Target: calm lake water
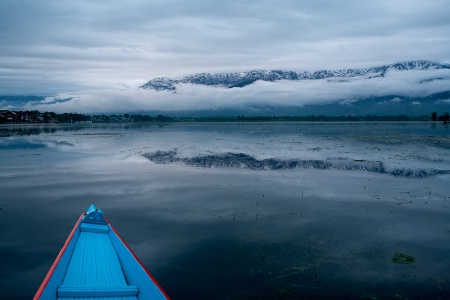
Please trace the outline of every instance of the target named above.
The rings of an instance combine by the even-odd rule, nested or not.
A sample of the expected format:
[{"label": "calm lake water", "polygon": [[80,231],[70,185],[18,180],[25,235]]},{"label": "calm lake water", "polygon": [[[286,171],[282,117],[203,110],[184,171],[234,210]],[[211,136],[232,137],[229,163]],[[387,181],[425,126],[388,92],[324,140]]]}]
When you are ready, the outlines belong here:
[{"label": "calm lake water", "polygon": [[[351,299],[450,298],[450,128],[444,124],[418,123],[265,123],[134,125],[58,125],[54,126],[0,125],[0,299],[30,299],[35,293],[80,214],[94,201],[173,299]],[[413,256],[413,263],[399,263],[392,260],[396,253]]]}]

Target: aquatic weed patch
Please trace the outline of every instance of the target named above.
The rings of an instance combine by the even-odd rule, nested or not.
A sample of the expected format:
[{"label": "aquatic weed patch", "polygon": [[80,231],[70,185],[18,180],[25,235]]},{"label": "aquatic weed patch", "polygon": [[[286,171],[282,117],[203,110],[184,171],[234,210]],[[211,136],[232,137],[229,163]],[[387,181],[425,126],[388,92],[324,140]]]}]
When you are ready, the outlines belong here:
[{"label": "aquatic weed patch", "polygon": [[396,252],[392,258],[391,257],[392,262],[402,264],[410,264],[415,262],[415,257],[412,256],[404,253]]}]

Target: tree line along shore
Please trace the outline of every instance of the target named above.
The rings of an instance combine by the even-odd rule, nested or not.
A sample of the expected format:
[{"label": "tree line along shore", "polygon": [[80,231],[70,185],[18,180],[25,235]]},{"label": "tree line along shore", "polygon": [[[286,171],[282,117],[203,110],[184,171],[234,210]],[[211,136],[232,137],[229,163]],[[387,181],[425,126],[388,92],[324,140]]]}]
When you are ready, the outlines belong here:
[{"label": "tree line along shore", "polygon": [[389,115],[362,115],[332,116],[322,115],[300,116],[223,116],[185,117],[171,117],[160,114],[156,116],[152,116],[143,114],[131,114],[91,115],[75,113],[62,113],[31,111],[20,111],[0,110],[0,124],[44,123],[141,123],[164,122],[277,122],[290,121],[319,122],[362,121],[438,121],[446,123],[450,121],[450,117],[448,112],[439,115],[436,111],[427,116]]}]

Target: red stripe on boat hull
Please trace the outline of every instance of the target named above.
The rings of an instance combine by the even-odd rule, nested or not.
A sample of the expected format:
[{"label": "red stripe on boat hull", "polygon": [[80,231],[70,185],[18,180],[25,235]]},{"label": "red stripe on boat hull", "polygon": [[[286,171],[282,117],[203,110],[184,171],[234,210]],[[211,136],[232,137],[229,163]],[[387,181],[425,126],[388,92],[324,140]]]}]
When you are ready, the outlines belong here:
[{"label": "red stripe on boat hull", "polygon": [[142,267],[149,277],[158,288],[165,297],[169,300],[170,300],[170,297],[168,295],[159,284],[153,276],[148,270],[145,266],[137,256],[131,249],[128,245],[122,238],[116,230],[111,224],[107,218],[105,216],[105,220],[106,220],[113,231],[124,245],[128,249],[135,259],[140,265]]},{"label": "red stripe on boat hull", "polygon": [[63,255],[66,250],[67,247],[71,241],[75,232],[78,227],[81,220],[85,213],[81,214],[81,215],[73,228],[64,245],[56,258],[47,274],[39,288],[34,297],[33,300],[38,300],[41,296],[48,283],[54,272],[59,263],[59,262]]}]

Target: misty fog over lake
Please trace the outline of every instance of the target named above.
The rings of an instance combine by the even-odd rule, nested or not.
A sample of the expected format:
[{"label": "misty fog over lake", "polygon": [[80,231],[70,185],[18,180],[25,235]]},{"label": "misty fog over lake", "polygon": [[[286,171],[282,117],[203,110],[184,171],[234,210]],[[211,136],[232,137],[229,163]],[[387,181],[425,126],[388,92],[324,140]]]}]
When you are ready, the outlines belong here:
[{"label": "misty fog over lake", "polygon": [[[330,298],[380,299],[391,298],[450,298],[450,128],[447,124],[427,122],[394,123],[212,123],[49,125],[0,125],[0,299],[30,299],[35,293],[81,213],[94,201],[172,299],[263,299]],[[408,261],[396,260],[396,254],[412,258]]]}]

